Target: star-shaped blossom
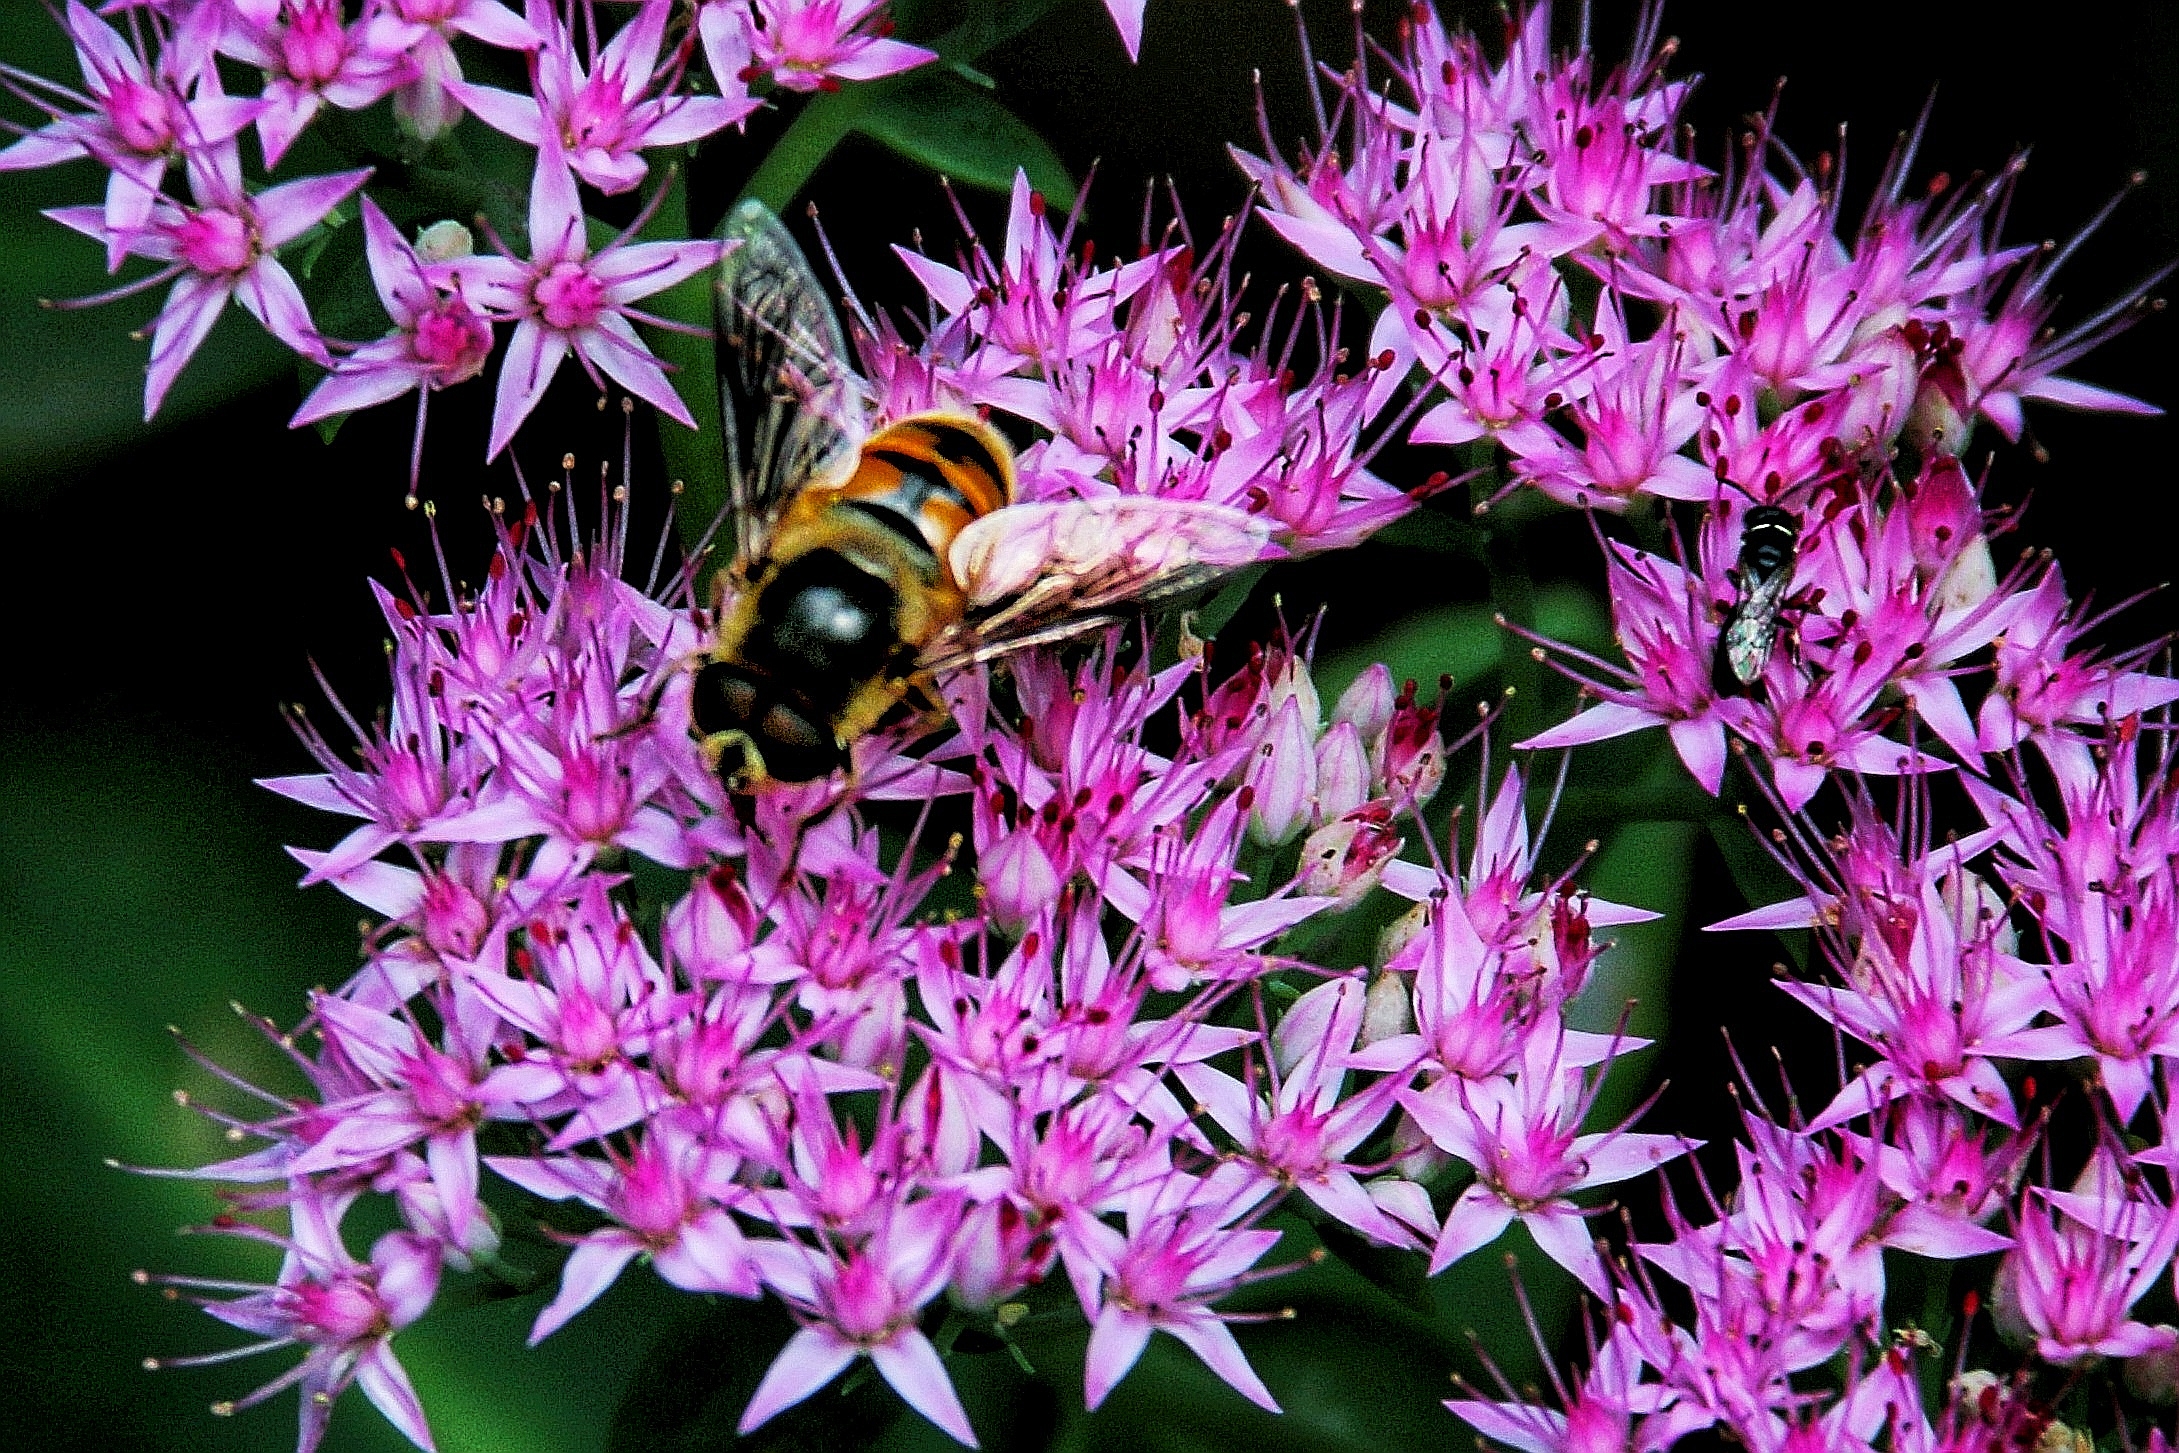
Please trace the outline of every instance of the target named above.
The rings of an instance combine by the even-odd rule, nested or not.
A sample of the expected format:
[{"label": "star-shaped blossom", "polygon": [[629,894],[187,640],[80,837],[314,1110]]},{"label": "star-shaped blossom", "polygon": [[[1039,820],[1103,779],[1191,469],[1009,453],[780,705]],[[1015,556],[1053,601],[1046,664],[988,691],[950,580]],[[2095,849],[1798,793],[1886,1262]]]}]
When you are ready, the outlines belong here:
[{"label": "star-shaped blossom", "polygon": [[303,178],[252,194],[244,189],[236,144],[231,140],[187,157],[193,203],[160,203],[145,226],[122,234],[111,230],[100,207],[58,208],[46,214],[78,231],[166,265],[147,277],[88,303],[126,295],[171,280],[174,285],[152,327],[152,352],[146,381],[145,419],[153,417],[179,372],[207,336],[228,300],[237,301],[282,343],[312,362],[329,367],[330,359],[294,279],[277,258],[278,249],[304,236],[369,177],[369,170]]},{"label": "star-shaped blossom", "polygon": [[660,57],[673,0],[650,0],[585,64],[574,37],[547,0],[537,0],[530,6],[530,24],[543,40],[532,59],[533,95],[523,95],[458,80],[446,83],[447,93],[492,127],[544,151],[558,149],[577,175],[609,195],[637,188],[647,174],[644,149],[685,145],[744,119],[758,104],[748,97],[690,95],[673,86],[673,72],[660,72]]},{"label": "star-shaped blossom", "polygon": [[204,5],[186,12],[152,60],[78,0],[70,0],[64,18],[85,82],[83,93],[11,68],[0,68],[0,83],[53,116],[51,121],[0,151],[0,172],[41,167],[89,156],[109,171],[103,217],[110,271],[127,255],[129,236],[147,222],[165,172],[176,157],[227,142],[259,115],[263,101],[224,96],[213,60],[213,44],[222,26],[219,7]]},{"label": "star-shaped blossom", "polygon": [[716,263],[722,246],[710,240],[643,243],[630,242],[648,213],[606,246],[593,252],[570,164],[556,143],[540,150],[529,203],[529,260],[501,254],[438,264],[432,279],[458,285],[475,303],[517,324],[501,365],[487,458],[496,457],[543,395],[560,363],[572,352],[602,389],[602,373],[689,429],[696,425],[656,358],[637,335],[630,320],[672,326],[629,306]]}]

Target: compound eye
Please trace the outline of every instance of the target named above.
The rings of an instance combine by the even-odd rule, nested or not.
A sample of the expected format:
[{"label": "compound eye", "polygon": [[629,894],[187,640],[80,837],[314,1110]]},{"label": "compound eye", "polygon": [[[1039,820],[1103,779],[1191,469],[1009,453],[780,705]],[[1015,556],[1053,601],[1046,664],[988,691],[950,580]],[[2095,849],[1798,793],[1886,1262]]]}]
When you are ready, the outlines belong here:
[{"label": "compound eye", "polygon": [[757,712],[759,693],[757,686],[743,670],[729,663],[713,661],[702,668],[696,678],[692,694],[692,717],[700,735],[709,736],[728,730],[747,727]]},{"label": "compound eye", "polygon": [[784,705],[775,703],[763,714],[759,731],[767,739],[798,750],[818,749],[829,745],[829,737],[803,715]]},{"label": "compound eye", "polygon": [[822,778],[842,764],[843,756],[830,730],[790,707],[776,702],[765,709],[753,734],[769,775],[783,782],[805,782]]}]

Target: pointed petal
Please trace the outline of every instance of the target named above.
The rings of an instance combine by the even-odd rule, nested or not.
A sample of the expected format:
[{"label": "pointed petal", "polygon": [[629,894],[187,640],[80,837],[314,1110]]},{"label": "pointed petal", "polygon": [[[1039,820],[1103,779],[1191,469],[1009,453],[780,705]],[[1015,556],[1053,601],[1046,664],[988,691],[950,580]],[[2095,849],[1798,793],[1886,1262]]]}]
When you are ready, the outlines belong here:
[{"label": "pointed petal", "polygon": [[855,1359],[857,1349],[827,1328],[809,1327],[797,1332],[774,1360],[738,1422],[737,1432],[746,1435],[786,1407],[799,1403],[827,1383]]},{"label": "pointed petal", "polygon": [[1099,1310],[1089,1343],[1084,1366],[1084,1397],[1086,1407],[1094,1411],[1137,1361],[1150,1336],[1151,1326],[1146,1316],[1109,1303]]},{"label": "pointed petal", "polygon": [[572,1252],[564,1268],[559,1291],[552,1302],[539,1314],[527,1340],[532,1347],[591,1303],[606,1290],[642,1246],[636,1237],[627,1231],[612,1228],[587,1236]]},{"label": "pointed petal", "polygon": [[959,1442],[972,1449],[979,1446],[968,1419],[934,1346],[922,1332],[911,1328],[897,1335],[892,1342],[872,1348],[870,1354],[880,1374],[911,1406]]}]

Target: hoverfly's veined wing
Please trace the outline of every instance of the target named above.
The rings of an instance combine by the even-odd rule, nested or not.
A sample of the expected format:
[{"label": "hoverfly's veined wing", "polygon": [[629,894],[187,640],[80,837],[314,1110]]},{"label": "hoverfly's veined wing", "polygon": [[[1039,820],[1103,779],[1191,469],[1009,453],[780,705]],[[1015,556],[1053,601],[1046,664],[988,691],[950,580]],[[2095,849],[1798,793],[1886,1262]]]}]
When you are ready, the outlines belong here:
[{"label": "hoverfly's veined wing", "polygon": [[943,636],[925,653],[924,667],[939,672],[1037,645],[1055,643],[1117,623],[1126,611],[1192,591],[1272,554],[1270,521],[1232,507],[1205,502],[1112,496],[1006,506],[963,528],[949,549],[948,565],[969,598],[963,623]]},{"label": "hoverfly's veined wing", "polygon": [[745,568],[760,555],[776,515],[800,488],[829,474],[856,443],[861,404],[860,385],[851,372],[841,329],[805,256],[776,215],[753,198],[737,205],[718,233],[731,247],[716,271],[714,298],[725,456],[739,565]]}]

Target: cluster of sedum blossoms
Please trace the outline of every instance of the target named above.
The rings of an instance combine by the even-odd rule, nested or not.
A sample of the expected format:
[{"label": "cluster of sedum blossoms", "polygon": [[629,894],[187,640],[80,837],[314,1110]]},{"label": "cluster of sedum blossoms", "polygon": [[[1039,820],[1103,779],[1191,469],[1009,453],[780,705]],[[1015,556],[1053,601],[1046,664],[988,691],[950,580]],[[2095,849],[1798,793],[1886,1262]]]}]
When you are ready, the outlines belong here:
[{"label": "cluster of sedum blossoms", "polygon": [[[1608,1070],[1644,1042],[1569,1025],[1612,927],[1651,915],[1591,899],[1545,852],[1524,769],[1490,766],[1490,720],[1449,742],[1443,705],[1373,668],[1324,708],[1302,643],[1159,655],[1128,631],[949,678],[950,733],[865,738],[850,777],[729,799],[688,731],[689,670],[711,627],[692,567],[630,582],[624,512],[587,537],[560,485],[506,516],[481,585],[379,591],[391,639],[392,705],[346,751],[304,726],[322,771],[268,785],[361,824],[305,867],[374,914],[364,967],[283,1034],[306,1090],[233,1086],[257,1108],[218,1113],[244,1152],[189,1174],[239,1188],[214,1229],[284,1251],[265,1287],[154,1277],[300,1362],[233,1406],[301,1386],[304,1453],[351,1382],[421,1447],[430,1434],[391,1347],[448,1275],[519,1277],[507,1221],[544,1215],[568,1253],[532,1337],[552,1334],[639,1259],[677,1288],[783,1301],[798,1324],[742,1415],[751,1430],[863,1358],[924,1417],[975,1444],[939,1346],[964,1322],[1004,1335],[1032,1304],[1072,1302],[1090,1327],[1082,1392],[1095,1408],[1163,1330],[1248,1399],[1275,1409],[1220,1299],[1280,1270],[1278,1211],[1451,1266],[1519,1223],[1602,1307],[1587,1369],[1538,1394],[1465,1388],[1451,1410],[1510,1448],[1660,1447],[1717,1428],[1755,1449],[2001,1450],[2059,1433],[2033,1373],[2121,1358],[2140,1398],[2179,1393],[2179,1332],[2134,1317],[2179,1247],[2179,912],[2166,708],[2179,691],[2140,651],[2101,656],[2047,557],[1997,571],[1980,484],[1959,462],[1977,419],[2016,435],[2023,401],[2141,411],[2056,373],[2135,308],[2133,301],[2063,336],[2046,329],[2051,257],[1994,238],[2013,167],[1987,189],[1906,191],[1912,148],[1894,160],[1863,223],[1841,238],[1832,168],[1803,171],[1761,134],[1721,173],[1673,149],[1681,83],[1646,33],[1628,68],[1549,50],[1547,11],[1518,18],[1499,59],[1418,9],[1384,78],[1336,81],[1321,146],[1294,165],[1243,155],[1270,224],[1331,274],[1390,296],[1358,368],[1310,300],[1245,332],[1229,275],[1235,224],[1200,252],[1175,232],[1103,264],[1018,185],[1003,243],[945,260],[903,252],[930,305],[915,330],[856,305],[851,319],[880,415],[976,408],[1020,436],[1023,497],[1217,501],[1272,520],[1273,556],[1351,546],[1447,482],[1400,490],[1370,468],[1384,442],[1502,447],[1509,486],[1624,515],[1653,539],[1604,543],[1620,661],[1549,646],[1588,699],[1571,720],[1520,745],[1556,751],[1657,724],[1705,789],[1749,771],[1783,824],[1769,840],[1801,891],[1715,928],[1812,931],[1817,954],[1786,990],[1856,1048],[1836,1095],[1813,1115],[1745,1110],[1733,1184],[1663,1196],[1668,1238],[1599,1249],[1599,1195],[1697,1148],[1683,1137],[1588,1121]],[[1887,1255],[1948,1261],[2004,1253],[1955,1335],[1986,1309],[2019,1360],[1924,1385],[1925,1333],[1886,1316]],[[1717,636],[1741,591],[1740,528],[1754,504],[1786,508],[1801,530],[1776,645],[1753,686],[1721,686]],[[2097,1146],[2057,1180],[2028,1063],[2083,1066]],[[1483,757],[1466,844],[1424,826],[1455,750]],[[1410,902],[1363,965],[1324,949],[1373,894]],[[341,1225],[364,1196],[390,1201],[400,1225],[357,1259]],[[1940,833],[1932,794],[1957,790],[1980,829]]]},{"label": "cluster of sedum blossoms", "polygon": [[[892,76],[938,59],[934,51],[896,39],[881,0],[638,0],[603,41],[596,0],[529,0],[522,13],[490,0],[118,0],[97,10],[71,0],[61,15],[82,73],[80,87],[0,65],[0,88],[46,119],[0,150],[0,173],[89,159],[108,174],[103,204],[54,208],[49,217],[103,244],[110,272],[134,256],[156,269],[70,307],[106,303],[172,283],[153,321],[144,408],[149,420],[230,301],[324,377],[296,413],[295,425],[324,421],[416,392],[419,449],[428,395],[478,376],[504,330],[488,456],[498,456],[570,355],[602,391],[614,383],[690,429],[694,419],[636,326],[686,328],[636,305],[716,262],[720,246],[704,239],[638,242],[668,186],[653,160],[740,125],[767,102]],[[430,224],[427,198],[393,203],[422,227],[412,247],[368,193],[372,167],[295,177],[287,154],[311,127],[330,129],[332,155],[357,156],[367,132],[335,115],[387,108],[403,139],[399,175],[430,158],[433,184],[484,199],[461,156],[429,151],[468,116],[536,153],[523,228],[511,241],[486,230],[492,253],[477,256],[467,214]],[[393,327],[377,340],[342,340],[315,323],[295,273],[308,275],[331,232],[360,212],[371,287]],[[602,246],[588,234],[577,182],[607,197],[654,188],[636,221]],[[1140,46],[1143,0],[1107,0],[1131,58]],[[257,95],[228,95],[220,62],[259,74]],[[511,90],[465,76],[463,55],[474,72],[521,74],[527,85]],[[265,183],[251,180],[244,150],[251,133]]]}]

